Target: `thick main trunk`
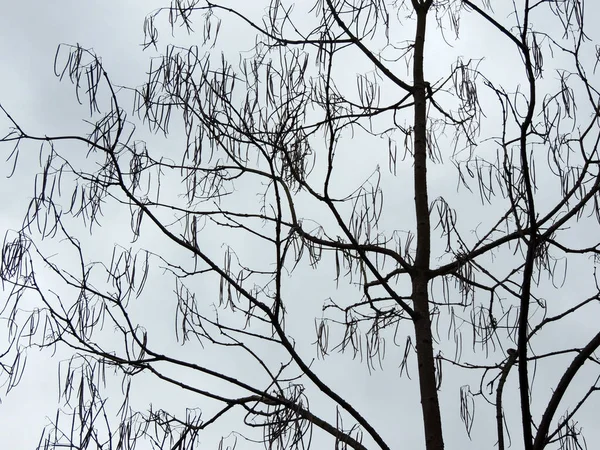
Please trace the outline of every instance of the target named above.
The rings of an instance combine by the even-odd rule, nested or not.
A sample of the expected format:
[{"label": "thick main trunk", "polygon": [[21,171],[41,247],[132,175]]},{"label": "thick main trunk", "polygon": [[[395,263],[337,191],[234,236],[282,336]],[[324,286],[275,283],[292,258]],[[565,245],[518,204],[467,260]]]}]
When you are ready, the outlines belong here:
[{"label": "thick main trunk", "polygon": [[426,450],[443,450],[444,446],[440,411],[435,371],[435,365],[432,333],[427,290],[427,278],[415,276],[412,281],[415,303],[415,312],[419,315],[414,323],[415,331],[420,393],[422,411],[426,446]]},{"label": "thick main trunk", "polygon": [[413,5],[417,14],[417,27],[415,39],[413,76],[414,88],[414,174],[415,206],[417,229],[417,245],[415,259],[415,270],[412,276],[412,295],[416,317],[414,321],[420,390],[424,429],[427,450],[443,450],[444,446],[435,371],[435,365],[428,292],[430,264],[430,224],[427,182],[427,91],[423,70],[426,19],[431,0],[413,0]]}]

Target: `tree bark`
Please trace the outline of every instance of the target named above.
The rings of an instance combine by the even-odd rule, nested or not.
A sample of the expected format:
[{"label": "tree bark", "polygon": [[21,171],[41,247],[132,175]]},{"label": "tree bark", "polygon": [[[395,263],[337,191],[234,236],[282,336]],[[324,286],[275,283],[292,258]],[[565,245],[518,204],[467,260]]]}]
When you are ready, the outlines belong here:
[{"label": "tree bark", "polygon": [[426,450],[443,450],[444,446],[440,411],[435,372],[435,366],[428,293],[428,285],[430,273],[430,223],[427,181],[427,106],[426,102],[427,88],[423,71],[426,20],[431,0],[413,0],[413,6],[417,15],[417,26],[415,39],[413,75],[414,119],[414,175],[415,205],[417,228],[417,244],[415,262],[415,270],[412,275],[412,294],[416,316],[414,322],[421,402],[426,446]]}]

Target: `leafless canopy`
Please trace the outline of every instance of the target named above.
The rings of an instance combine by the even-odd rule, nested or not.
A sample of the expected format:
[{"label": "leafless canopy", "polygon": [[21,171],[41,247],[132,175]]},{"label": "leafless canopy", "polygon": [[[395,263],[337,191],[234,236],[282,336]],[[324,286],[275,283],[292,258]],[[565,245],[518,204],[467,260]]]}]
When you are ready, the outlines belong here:
[{"label": "leafless canopy", "polygon": [[[495,434],[486,433],[485,448],[516,446],[528,450],[586,448],[577,417],[594,403],[600,377],[595,352],[600,344],[600,330],[577,325],[598,313],[600,290],[594,272],[600,253],[599,81],[595,73],[600,54],[593,17],[585,17],[585,0],[479,0],[318,0],[313,4],[282,0],[217,3],[204,0],[172,0],[172,5],[148,14],[144,26],[146,52],[154,53],[145,79],[135,88],[118,85],[98,55],[82,46],[60,45],[55,58],[55,75],[74,84],[78,101],[89,106],[88,134],[49,136],[33,130],[5,104],[0,105],[9,128],[1,140],[13,170],[38,147],[40,168],[22,225],[5,236],[0,273],[6,293],[3,314],[10,336],[0,354],[2,380],[9,391],[21,378],[28,349],[42,347],[60,355],[61,408],[42,433],[39,448],[110,449],[197,449],[212,428],[222,435],[221,448],[258,443],[270,449],[337,448],[400,449],[404,424],[399,420],[393,430],[382,429],[327,376],[338,351],[365,363],[370,371],[390,370],[397,363],[403,376],[415,366],[421,402],[424,449],[443,450],[442,425],[458,412],[465,426],[462,439],[473,434],[474,413],[496,421]],[[154,407],[150,393],[133,401],[137,382],[184,394],[181,408]],[[418,405],[389,404],[389,414],[399,417],[402,409],[418,409]],[[166,28],[188,45],[163,44]],[[465,22],[482,36],[458,34]],[[486,37],[504,47],[480,50]],[[255,40],[235,39],[240,30],[254,34]],[[383,390],[393,397],[401,384],[391,384]],[[447,383],[454,399],[438,395]],[[121,380],[120,398],[114,395],[114,380]]]}]

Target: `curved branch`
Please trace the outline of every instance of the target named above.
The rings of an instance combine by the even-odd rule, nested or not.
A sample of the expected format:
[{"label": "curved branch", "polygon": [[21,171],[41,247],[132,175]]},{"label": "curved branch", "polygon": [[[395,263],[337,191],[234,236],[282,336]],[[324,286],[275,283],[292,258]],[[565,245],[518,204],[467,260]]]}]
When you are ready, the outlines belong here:
[{"label": "curved branch", "polygon": [[550,425],[558,407],[567,389],[570,385],[579,370],[585,362],[600,346],[600,331],[588,343],[573,360],[561,378],[556,387],[540,421],[533,445],[533,450],[543,450],[547,444],[547,438]]},{"label": "curved branch", "polygon": [[374,65],[394,83],[403,89],[412,94],[415,88],[399,78],[390,71],[360,40],[352,33],[340,17],[334,6],[330,0],[326,0],[327,5],[333,16],[336,22],[349,37],[351,42],[358,47],[367,58],[372,61]]}]

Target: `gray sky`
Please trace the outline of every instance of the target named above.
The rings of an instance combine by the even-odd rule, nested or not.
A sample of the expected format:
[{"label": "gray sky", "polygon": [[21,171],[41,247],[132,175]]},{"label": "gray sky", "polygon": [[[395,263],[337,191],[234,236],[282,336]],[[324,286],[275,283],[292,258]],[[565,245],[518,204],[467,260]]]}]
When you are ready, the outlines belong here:
[{"label": "gray sky", "polygon": [[[30,133],[53,135],[82,132],[88,109],[77,104],[70,83],[57,81],[52,69],[56,48],[59,43],[79,43],[101,55],[105,67],[116,84],[134,86],[142,84],[152,50],[141,52],[143,17],[155,7],[164,5],[161,1],[85,2],[58,0],[53,2],[5,2],[0,20],[0,101]],[[393,448],[422,449],[422,435],[415,363],[409,364],[412,381],[400,376],[398,366],[404,349],[389,342],[384,369],[369,373],[365,365],[345,355],[334,354],[324,361],[315,361],[315,368],[325,381],[334,386],[374,423]],[[19,385],[7,396],[0,392],[0,447],[14,449],[34,448],[47,418],[54,416],[57,404],[57,363],[70,355],[61,350],[54,355],[29,350],[26,372]],[[432,81],[443,76],[458,55],[465,55],[465,59],[486,57],[482,70],[494,81],[501,80],[511,87],[523,77],[512,70],[520,63],[508,50],[504,41],[478,20],[464,17],[460,34],[466,39],[447,47],[437,38],[430,41],[428,51],[436,55],[427,71]],[[298,298],[298,303],[290,306],[289,332],[297,331],[298,345],[306,359],[314,358],[314,318],[319,316],[323,298],[358,294],[348,285],[335,290],[331,271],[302,268],[288,280],[288,292]],[[469,383],[476,389],[479,377],[446,368],[441,396],[447,448],[479,449],[496,429],[492,407],[478,401],[472,439],[468,440],[459,416],[459,387]],[[18,227],[33,189],[32,174],[36,172],[37,154],[35,145],[26,147],[31,154],[23,152],[15,177],[7,181],[8,166],[1,168],[0,187],[3,199],[0,232]],[[165,282],[156,268],[142,303],[132,306],[138,319],[159,337],[165,350],[184,355],[187,349],[177,346],[172,336],[174,320],[164,321],[172,312],[163,300],[175,288],[171,279]],[[489,206],[482,206],[476,195],[468,197],[465,190],[456,192],[456,174],[451,165],[431,167],[431,199],[443,194],[458,209],[463,233],[495,218]],[[181,410],[196,406],[190,396],[141,376],[135,383],[134,397],[137,408],[144,410],[149,404]],[[575,258],[569,264],[569,282],[560,290],[549,285],[540,291],[549,301],[560,304],[555,311],[576,300],[571,294],[589,295],[591,266],[587,259]],[[410,180],[386,175],[383,180],[386,208],[384,223],[386,227],[407,229],[412,221],[402,213],[404,204],[411,201]],[[374,155],[363,151],[368,142],[350,138],[339,168],[346,164],[347,180],[339,180],[340,191],[371,172],[374,157],[385,167],[386,146]],[[597,320],[577,317],[543,334],[541,348],[553,349],[582,343],[597,331]],[[129,227],[125,209],[109,207],[107,223],[90,238],[82,237],[93,252],[92,259],[110,258],[113,243],[121,226]],[[217,256],[224,240],[248,258],[256,258],[261,252],[252,242],[232,233],[207,239],[206,246]],[[254,377],[242,358],[208,348],[201,356],[234,374]],[[227,18],[219,44],[229,53],[253,39],[239,24],[228,26]],[[600,432],[593,429],[599,416],[588,406],[579,417],[590,447],[600,440]],[[567,359],[560,366],[544,366],[535,376],[541,386],[553,387]],[[238,425],[226,421],[208,431],[202,448],[213,448],[219,437],[227,434]],[[571,240],[584,244],[587,233],[597,233],[597,224],[591,221],[573,228]],[[178,31],[173,39],[163,27],[159,52],[168,41],[185,45],[200,39]],[[508,387],[515,402],[508,423],[518,422],[516,379],[512,376]],[[165,138],[149,136],[140,126],[140,134],[156,147],[167,146]],[[494,268],[511,267],[511,252],[502,252]],[[321,412],[331,418],[334,414],[333,406],[316,398],[311,406],[323,406]],[[161,241],[151,231],[142,242],[161,250]],[[215,286],[201,281],[194,286],[213,296]],[[181,144],[183,137],[172,134],[167,145]],[[553,192],[555,187],[541,179],[542,192]],[[166,248],[167,257],[178,258],[177,250]],[[560,66],[562,57],[558,55],[547,66]],[[465,353],[470,354],[470,337],[466,334]],[[107,387],[118,395],[118,382]],[[355,85],[354,76],[347,79],[349,90]],[[513,448],[520,448],[518,433],[513,442]],[[5,146],[0,148],[3,159],[10,150]],[[411,169],[406,162],[400,173]],[[595,17],[592,11],[587,11],[588,20]],[[453,347],[445,343],[441,346],[447,351]],[[547,79],[553,83],[551,68]],[[581,378],[594,377],[590,371]],[[127,237],[119,242],[129,245]]]}]

